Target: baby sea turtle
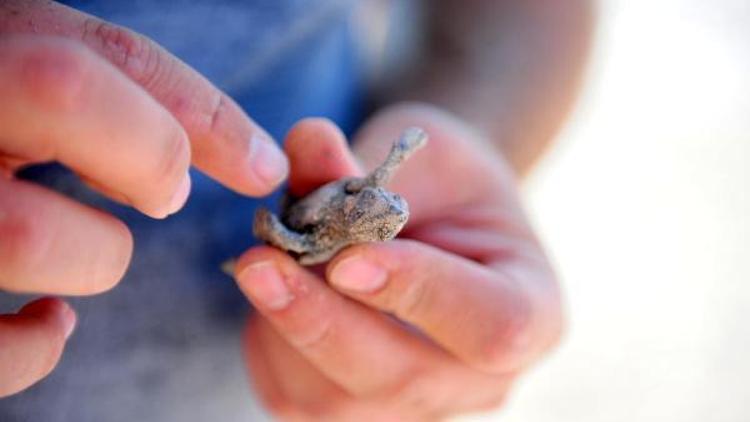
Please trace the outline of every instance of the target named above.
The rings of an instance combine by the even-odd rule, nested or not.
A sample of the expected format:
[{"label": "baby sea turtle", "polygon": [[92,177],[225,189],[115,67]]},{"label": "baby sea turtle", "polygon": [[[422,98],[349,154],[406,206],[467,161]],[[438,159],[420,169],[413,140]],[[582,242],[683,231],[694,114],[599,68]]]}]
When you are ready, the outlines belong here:
[{"label": "baby sea turtle", "polygon": [[427,142],[427,135],[421,128],[407,128],[398,140],[394,143],[384,163],[363,178],[345,178],[326,184],[302,198],[290,202],[283,211],[281,219],[263,207],[256,211],[253,228],[255,236],[278,248],[294,253],[301,265],[311,265],[327,261],[341,249],[352,244],[393,239],[405,225],[409,215],[408,205],[402,197],[384,188],[400,164]]}]

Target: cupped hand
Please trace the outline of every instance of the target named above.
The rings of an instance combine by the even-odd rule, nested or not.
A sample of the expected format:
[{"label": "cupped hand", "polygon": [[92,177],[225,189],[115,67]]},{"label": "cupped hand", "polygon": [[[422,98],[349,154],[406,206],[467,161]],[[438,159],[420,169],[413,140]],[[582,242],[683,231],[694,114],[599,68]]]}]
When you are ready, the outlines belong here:
[{"label": "cupped hand", "polygon": [[521,209],[512,173],[502,157],[481,137],[452,116],[424,105],[398,105],[374,117],[355,138],[355,159],[348,150],[343,136],[329,122],[314,119],[301,122],[288,135],[286,149],[291,161],[290,188],[299,195],[327,181],[344,176],[357,175],[381,162],[393,140],[408,126],[422,126],[430,136],[428,146],[414,155],[399,171],[389,187],[407,199],[412,215],[401,238],[390,242],[357,245],[340,252],[326,267],[325,276],[300,266],[287,255],[269,247],[255,247],[242,256],[236,268],[238,284],[258,310],[246,330],[247,358],[256,389],[270,410],[283,420],[433,420],[460,413],[495,407],[503,401],[514,379],[554,345],[561,334],[562,316],[559,292],[554,274]]},{"label": "cupped hand", "polygon": [[[69,167],[93,188],[152,217],[161,219],[181,209],[190,191],[189,165],[193,164],[223,184],[241,193],[256,196],[268,193],[287,175],[287,160],[267,134],[228,97],[193,70],[146,37],[53,2],[37,0],[0,1],[0,289],[13,292],[82,295],[98,293],[111,288],[121,278],[129,262],[132,249],[132,237],[123,223],[111,216],[78,203],[49,190],[12,178],[16,170],[27,164],[57,161]],[[0,397],[17,392],[46,375],[55,365],[76,319],[72,309],[58,300],[47,299],[28,305],[16,315],[0,315]]]}]

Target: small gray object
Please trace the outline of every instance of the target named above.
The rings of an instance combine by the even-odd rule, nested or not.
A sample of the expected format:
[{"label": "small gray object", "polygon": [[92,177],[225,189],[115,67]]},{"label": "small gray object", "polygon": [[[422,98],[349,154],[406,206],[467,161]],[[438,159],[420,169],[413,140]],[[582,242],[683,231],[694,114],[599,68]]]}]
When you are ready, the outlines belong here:
[{"label": "small gray object", "polygon": [[363,178],[344,178],[324,185],[301,199],[292,202],[283,210],[282,220],[265,208],[258,209],[255,214],[253,229],[255,236],[276,247],[296,254],[298,262],[304,265],[313,265],[327,261],[343,248],[352,244],[393,239],[404,226],[409,216],[408,204],[402,197],[384,188],[398,167],[413,153],[427,143],[427,135],[422,129],[413,127],[405,130],[392,147],[384,163]]}]

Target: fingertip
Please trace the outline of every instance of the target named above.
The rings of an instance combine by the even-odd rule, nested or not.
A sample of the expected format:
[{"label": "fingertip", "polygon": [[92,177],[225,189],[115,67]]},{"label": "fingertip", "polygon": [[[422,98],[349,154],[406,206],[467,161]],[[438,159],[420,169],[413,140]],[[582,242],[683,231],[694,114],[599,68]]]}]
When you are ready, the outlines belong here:
[{"label": "fingertip", "polygon": [[212,144],[210,149],[203,141],[192,146],[198,151],[194,154],[194,163],[199,169],[225,186],[240,194],[252,197],[262,197],[268,195],[282,184],[289,174],[289,161],[285,154],[269,134],[257,125],[252,124],[253,128],[244,130],[252,133],[248,137],[232,142],[215,140],[218,144],[227,143],[224,147],[217,147]]},{"label": "fingertip", "polygon": [[77,320],[76,314],[70,305],[61,299],[50,297],[45,297],[28,303],[19,310],[18,314],[24,316],[29,316],[46,320],[52,322],[63,335],[65,339],[69,338],[75,328]]},{"label": "fingertip", "polygon": [[262,191],[271,192],[287,178],[289,171],[289,161],[284,153],[269,136],[260,135],[256,133],[251,140],[251,151],[250,164],[252,169],[260,183]]},{"label": "fingertip", "polygon": [[345,177],[362,175],[362,171],[357,161],[349,149],[345,135],[332,121],[324,118],[307,118],[298,122],[288,133],[285,142],[285,151],[289,157],[291,168],[289,183],[291,192],[295,195],[302,196],[320,185],[330,181]]},{"label": "fingertip", "polygon": [[287,267],[291,264],[287,261],[293,261],[291,257],[281,250],[268,246],[257,246],[249,249],[240,256],[237,260],[234,269],[234,273],[237,278],[248,266],[254,265],[263,262],[271,262],[282,267]]},{"label": "fingertip", "polygon": [[290,286],[290,278],[298,271],[297,264],[288,256],[284,253],[271,247],[257,247],[249,250],[239,258],[235,271],[235,277],[240,288],[250,301],[263,313],[281,311],[288,307],[295,298],[294,286]]},{"label": "fingertip", "polygon": [[24,306],[15,314],[0,315],[0,339],[5,340],[0,348],[0,374],[5,375],[0,377],[0,398],[22,391],[48,375],[57,366],[65,346],[66,341],[72,333],[76,323],[76,316],[71,307],[60,299],[46,297],[34,301]]},{"label": "fingertip", "polygon": [[[154,219],[162,220],[178,212],[186,203],[190,193],[192,184],[189,172],[186,172],[185,174],[175,187],[168,200],[163,201],[161,206],[156,207],[149,205],[133,204],[140,212]],[[126,199],[126,203],[127,203],[132,201]]]},{"label": "fingertip", "polygon": [[237,276],[238,282],[242,290],[253,303],[257,307],[267,311],[279,311],[284,309],[291,303],[294,298],[293,294],[289,289],[283,276],[275,262],[271,261],[260,261],[246,266]]},{"label": "fingertip", "polygon": [[75,329],[77,322],[77,316],[73,308],[63,301],[62,303],[64,306],[61,313],[65,339],[69,339]]},{"label": "fingertip", "polygon": [[77,287],[73,290],[71,280],[65,280],[66,290],[55,291],[38,289],[36,291],[42,293],[52,293],[66,295],[88,296],[106,292],[116,287],[126,274],[133,256],[134,246],[134,240],[133,235],[126,223],[100,210],[90,209],[93,213],[108,221],[108,231],[100,231],[99,238],[91,241],[92,248],[96,249],[98,253],[90,253],[86,255],[97,258],[86,265],[82,262],[76,268],[81,269],[87,268],[85,272],[81,271],[73,280]]},{"label": "fingertip", "polygon": [[362,294],[376,294],[385,287],[392,273],[403,270],[406,264],[412,265],[419,260],[419,246],[413,241],[394,240],[386,242],[380,242],[364,243],[351,246],[343,250],[333,258],[326,268],[326,278],[334,288],[345,293]]},{"label": "fingertip", "polygon": [[284,145],[285,151],[291,155],[296,151],[297,144],[310,142],[313,138],[320,137],[328,138],[341,144],[346,146],[346,137],[337,125],[330,119],[323,117],[308,117],[300,120],[294,124],[287,134]]},{"label": "fingertip", "polygon": [[388,273],[384,267],[375,262],[360,255],[352,254],[346,258],[338,261],[332,266],[328,273],[328,278],[332,285],[338,289],[358,293],[371,293],[375,292],[384,286],[388,277]]},{"label": "fingertip", "polygon": [[102,261],[100,270],[94,270],[88,277],[89,282],[86,290],[76,293],[78,294],[87,295],[103,293],[112,289],[120,282],[125,275],[127,271],[132,258],[134,247],[134,241],[133,234],[125,223],[121,220],[112,218],[110,220],[112,223],[113,234],[109,240],[113,252],[101,258]]},{"label": "fingertip", "polygon": [[186,203],[190,193],[191,189],[191,178],[189,172],[186,172],[185,176],[182,179],[179,184],[170,201],[168,208],[168,215],[174,214],[182,208]]},{"label": "fingertip", "polygon": [[425,246],[413,240],[403,239],[395,239],[384,242],[372,242],[356,244],[348,247],[339,252],[328,264],[326,268],[328,274],[334,267],[338,266],[342,261],[347,260],[355,256],[362,256],[387,266],[391,270],[397,269],[401,264],[419,256],[420,252],[420,247]]}]

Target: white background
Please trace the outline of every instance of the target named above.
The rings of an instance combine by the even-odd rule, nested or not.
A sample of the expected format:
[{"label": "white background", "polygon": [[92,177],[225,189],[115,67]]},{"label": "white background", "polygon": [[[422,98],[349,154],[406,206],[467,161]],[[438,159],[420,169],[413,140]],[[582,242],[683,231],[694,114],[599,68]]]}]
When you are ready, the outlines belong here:
[{"label": "white background", "polygon": [[750,421],[750,104],[750,1],[721,1],[606,0],[601,3],[599,24],[592,62],[579,107],[559,141],[526,185],[527,203],[562,277],[569,310],[569,330],[561,347],[521,381],[504,410],[476,420],[597,422],[606,421]]}]

